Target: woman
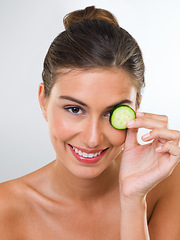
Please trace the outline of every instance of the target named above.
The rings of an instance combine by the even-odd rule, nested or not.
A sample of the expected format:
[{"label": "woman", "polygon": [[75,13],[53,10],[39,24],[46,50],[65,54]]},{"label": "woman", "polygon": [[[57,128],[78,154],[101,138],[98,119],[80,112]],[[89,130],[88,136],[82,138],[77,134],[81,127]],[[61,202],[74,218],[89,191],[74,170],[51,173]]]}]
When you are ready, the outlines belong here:
[{"label": "woman", "polygon": [[[48,123],[50,136],[56,155],[56,160],[35,172],[21,178],[1,184],[0,191],[1,198],[0,231],[2,240],[61,239],[112,240],[159,239],[180,239],[180,210],[179,203],[180,199],[179,178],[180,166],[176,166],[180,159],[179,139],[180,135],[178,131],[168,129],[168,120],[166,116],[137,112],[141,99],[141,90],[144,85],[144,65],[141,52],[136,42],[130,34],[120,27],[112,14],[106,10],[98,9],[92,6],[85,9],[68,14],[64,19],[65,31],[55,38],[49,49],[44,62],[43,81],[39,88],[39,102],[45,119]],[[137,118],[127,123],[128,130],[118,130],[112,127],[109,122],[110,111],[118,104],[127,105],[134,109],[137,113]],[[139,145],[137,141],[137,133],[139,128],[146,128],[151,130],[149,134],[145,134],[142,138],[146,145]]]}]

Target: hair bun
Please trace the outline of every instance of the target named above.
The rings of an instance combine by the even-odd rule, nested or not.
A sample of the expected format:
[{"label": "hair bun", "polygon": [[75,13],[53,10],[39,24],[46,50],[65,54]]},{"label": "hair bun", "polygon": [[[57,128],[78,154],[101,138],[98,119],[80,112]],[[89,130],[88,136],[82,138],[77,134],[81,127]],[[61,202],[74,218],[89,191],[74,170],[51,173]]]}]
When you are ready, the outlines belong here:
[{"label": "hair bun", "polygon": [[65,27],[65,29],[69,28],[69,27],[71,24],[79,22],[83,20],[83,19],[92,20],[103,20],[108,21],[113,24],[118,25],[118,23],[116,19],[113,14],[106,10],[102,9],[95,8],[95,6],[89,6],[91,7],[87,7],[83,10],[80,10],[74,11],[66,15],[63,20],[63,23]]}]

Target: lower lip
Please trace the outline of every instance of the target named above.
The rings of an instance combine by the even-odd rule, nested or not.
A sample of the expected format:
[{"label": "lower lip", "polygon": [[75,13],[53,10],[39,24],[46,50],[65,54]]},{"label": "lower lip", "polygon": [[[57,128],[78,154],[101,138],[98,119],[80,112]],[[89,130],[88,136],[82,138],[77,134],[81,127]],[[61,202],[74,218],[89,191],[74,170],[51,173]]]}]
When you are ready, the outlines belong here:
[{"label": "lower lip", "polygon": [[101,159],[104,155],[108,149],[104,150],[101,154],[95,157],[91,158],[86,158],[82,156],[81,157],[78,153],[77,154],[71,146],[69,146],[75,158],[79,161],[86,164],[92,164],[96,163],[101,160]]}]

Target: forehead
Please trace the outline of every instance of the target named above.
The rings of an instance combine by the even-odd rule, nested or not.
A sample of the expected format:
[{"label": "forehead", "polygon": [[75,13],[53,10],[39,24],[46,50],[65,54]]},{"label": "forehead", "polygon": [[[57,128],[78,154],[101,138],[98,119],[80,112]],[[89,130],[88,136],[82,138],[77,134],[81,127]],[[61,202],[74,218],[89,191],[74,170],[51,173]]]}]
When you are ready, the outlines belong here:
[{"label": "forehead", "polygon": [[52,90],[52,94],[59,95],[68,95],[73,96],[80,99],[85,100],[85,99],[90,100],[95,98],[97,101],[101,99],[101,101],[111,98],[113,100],[119,99],[128,98],[133,101],[135,101],[136,91],[130,76],[126,71],[122,70],[112,70],[94,69],[92,70],[82,71],[72,70],[66,73],[60,74],[57,78],[56,82]]},{"label": "forehead", "polygon": [[104,90],[107,90],[107,87],[114,88],[118,87],[119,90],[124,90],[127,88],[132,86],[133,84],[130,76],[127,72],[122,69],[115,70],[111,69],[110,70],[106,69],[94,69],[90,70],[70,70],[65,73],[59,75],[56,80],[56,85],[58,85],[58,87],[61,87],[61,90],[66,90],[62,87],[70,88],[72,87],[72,83],[77,89],[93,86],[93,88],[97,88],[100,86],[102,86]]}]

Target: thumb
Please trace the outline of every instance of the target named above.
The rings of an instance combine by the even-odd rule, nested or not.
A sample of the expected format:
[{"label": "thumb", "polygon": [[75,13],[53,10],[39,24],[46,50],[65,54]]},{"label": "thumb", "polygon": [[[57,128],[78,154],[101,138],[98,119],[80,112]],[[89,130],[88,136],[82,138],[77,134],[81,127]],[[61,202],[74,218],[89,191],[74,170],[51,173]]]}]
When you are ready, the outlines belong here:
[{"label": "thumb", "polygon": [[132,128],[130,129],[131,128],[127,129],[127,133],[124,147],[126,150],[129,150],[133,148],[138,145],[139,145],[138,141],[137,140],[138,128]]}]

